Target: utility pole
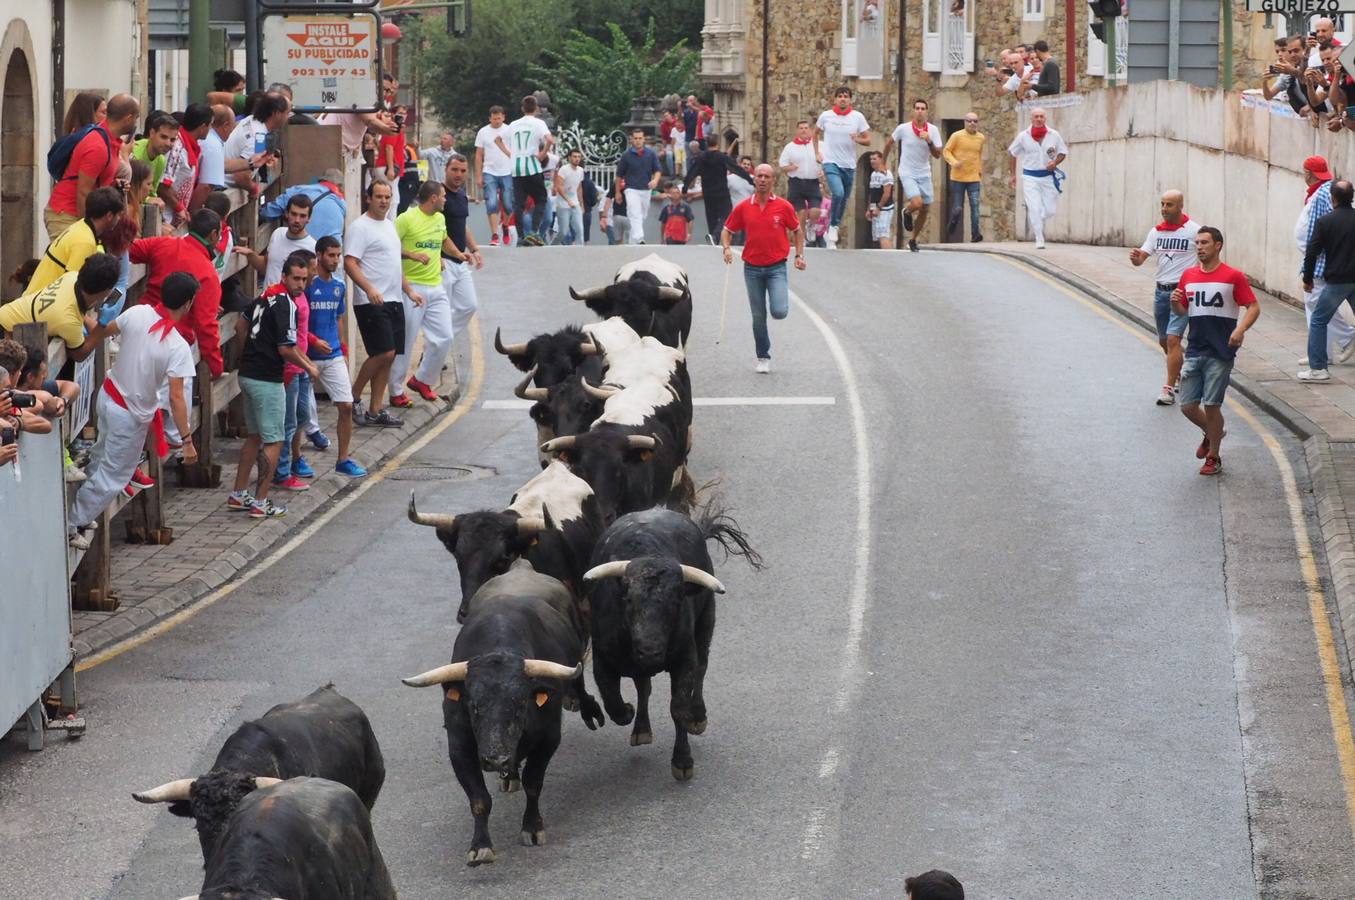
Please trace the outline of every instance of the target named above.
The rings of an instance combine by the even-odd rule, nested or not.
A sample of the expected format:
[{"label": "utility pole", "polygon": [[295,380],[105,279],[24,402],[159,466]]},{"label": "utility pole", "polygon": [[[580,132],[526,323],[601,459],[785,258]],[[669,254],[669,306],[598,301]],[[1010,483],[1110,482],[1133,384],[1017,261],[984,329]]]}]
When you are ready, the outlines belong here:
[{"label": "utility pole", "polygon": [[211,76],[214,68],[210,53],[210,0],[189,0],[189,67],[188,102],[202,102],[211,88]]}]

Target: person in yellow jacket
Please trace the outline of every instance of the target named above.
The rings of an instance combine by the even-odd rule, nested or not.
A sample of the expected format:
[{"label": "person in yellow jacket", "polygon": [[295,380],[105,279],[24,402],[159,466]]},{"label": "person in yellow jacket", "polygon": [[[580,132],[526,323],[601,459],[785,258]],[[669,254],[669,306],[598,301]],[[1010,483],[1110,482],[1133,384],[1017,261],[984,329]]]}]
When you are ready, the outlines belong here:
[{"label": "person in yellow jacket", "polygon": [[86,198],[85,216],[63,230],[44,252],[37,267],[24,290],[25,294],[36,293],[69,272],[78,271],[89,257],[101,251],[101,240],[118,222],[124,213],[125,203],[120,191],[112,186],[92,190]]},{"label": "person in yellow jacket", "polygon": [[980,229],[980,201],[982,152],[987,137],[978,130],[979,119],[977,112],[971,111],[964,116],[964,129],[952,134],[943,149],[942,156],[950,168],[948,191],[950,202],[947,231],[955,231],[962,225],[965,196],[969,198],[971,227],[970,232],[970,242],[979,242],[984,239]]}]

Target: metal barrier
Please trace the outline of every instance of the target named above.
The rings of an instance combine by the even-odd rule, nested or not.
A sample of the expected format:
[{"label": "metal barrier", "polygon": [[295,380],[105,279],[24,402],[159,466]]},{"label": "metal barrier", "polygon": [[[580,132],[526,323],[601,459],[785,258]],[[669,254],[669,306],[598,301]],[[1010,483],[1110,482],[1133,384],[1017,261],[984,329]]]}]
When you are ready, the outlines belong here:
[{"label": "metal barrier", "polygon": [[25,719],[30,750],[42,749],[47,717],[42,697],[54,683],[60,682],[62,708],[75,708],[68,556],[65,517],[65,485],[62,472],[61,436],[56,428],[49,435],[20,434],[18,464],[0,468],[0,509],[18,513],[22,531],[21,544],[10,544],[14,557],[0,581],[0,723],[2,735],[20,718]]}]

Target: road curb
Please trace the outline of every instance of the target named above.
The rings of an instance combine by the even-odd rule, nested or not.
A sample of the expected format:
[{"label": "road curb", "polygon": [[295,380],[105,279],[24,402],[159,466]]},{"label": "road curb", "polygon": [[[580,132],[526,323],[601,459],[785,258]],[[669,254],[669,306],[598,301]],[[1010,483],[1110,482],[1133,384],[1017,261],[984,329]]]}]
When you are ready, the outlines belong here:
[{"label": "road curb", "polygon": [[[1229,382],[1240,393],[1284,426],[1302,441],[1325,555],[1347,660],[1347,677],[1355,678],[1355,543],[1348,512],[1355,504],[1347,504],[1339,471],[1347,472],[1344,486],[1355,498],[1355,442],[1330,442],[1326,433],[1309,418],[1247,376],[1234,372]],[[935,247],[946,252],[970,252],[987,253],[1019,260],[1094,300],[1156,336],[1156,324],[1142,311],[1090,281],[1046,260],[1006,249],[984,248]]]},{"label": "road curb", "polygon": [[[339,479],[322,477],[315,480],[306,495],[310,506],[302,515],[262,523],[255,531],[244,537],[230,550],[202,563],[198,572],[137,604],[117,611],[105,620],[74,637],[72,643],[76,663],[158,624],[212,591],[229,583],[243,571],[302,528],[313,518],[328,509],[332,502],[356,489],[365,479]],[[390,430],[395,441],[381,450],[378,458],[361,460],[371,472],[400,452],[426,430],[454,409],[462,394],[460,384],[435,404],[422,403],[406,412],[404,426]]]}]

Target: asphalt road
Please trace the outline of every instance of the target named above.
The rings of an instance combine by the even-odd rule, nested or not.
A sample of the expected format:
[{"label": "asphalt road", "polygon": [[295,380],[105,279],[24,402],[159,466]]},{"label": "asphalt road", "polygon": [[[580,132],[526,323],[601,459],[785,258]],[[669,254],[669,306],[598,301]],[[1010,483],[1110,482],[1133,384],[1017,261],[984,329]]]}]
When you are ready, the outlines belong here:
[{"label": "asphalt road", "polygon": [[[496,864],[465,867],[472,820],[447,760],[438,692],[402,688],[398,678],[446,662],[455,632],[455,565],[431,533],[404,518],[411,486],[428,511],[500,507],[536,470],[533,427],[523,411],[482,406],[509,397],[517,372],[490,350],[476,407],[414,457],[407,466],[479,466],[481,478],[377,484],[285,560],[178,628],[81,676],[88,736],[29,756],[13,739],[0,746],[0,896],[57,898],[175,898],[198,889],[201,858],[191,825],[129,799],[131,791],[201,771],[240,721],[331,680],[371,715],[389,773],[374,815],[376,833],[402,897],[901,897],[903,876],[946,867],[978,898],[1355,897],[1351,828],[1293,530],[1276,463],[1258,435],[1231,410],[1223,478],[1198,477],[1194,433],[1176,410],[1154,407],[1161,357],[1127,329],[1008,263],[975,255],[812,252],[788,320],[773,324],[773,374],[756,376],[739,269],[731,277],[726,341],[716,346],[724,270],[711,248],[663,249],[691,273],[697,316],[688,358],[697,397],[734,399],[696,409],[695,479],[714,480],[769,564],[760,574],[735,561],[716,568],[724,584],[706,690],[710,730],[693,740],[696,780],[679,785],[668,772],[667,683],[655,679],[655,744],[634,749],[614,724],[592,733],[571,716],[541,797],[549,845],[525,849],[516,840],[523,795],[495,795]],[[546,248],[491,253],[479,282],[486,347],[497,325],[511,341],[588,316],[565,289],[600,282],[636,249]],[[832,403],[755,404],[767,398],[831,398]],[[1304,479],[1295,443],[1280,443]]]}]

